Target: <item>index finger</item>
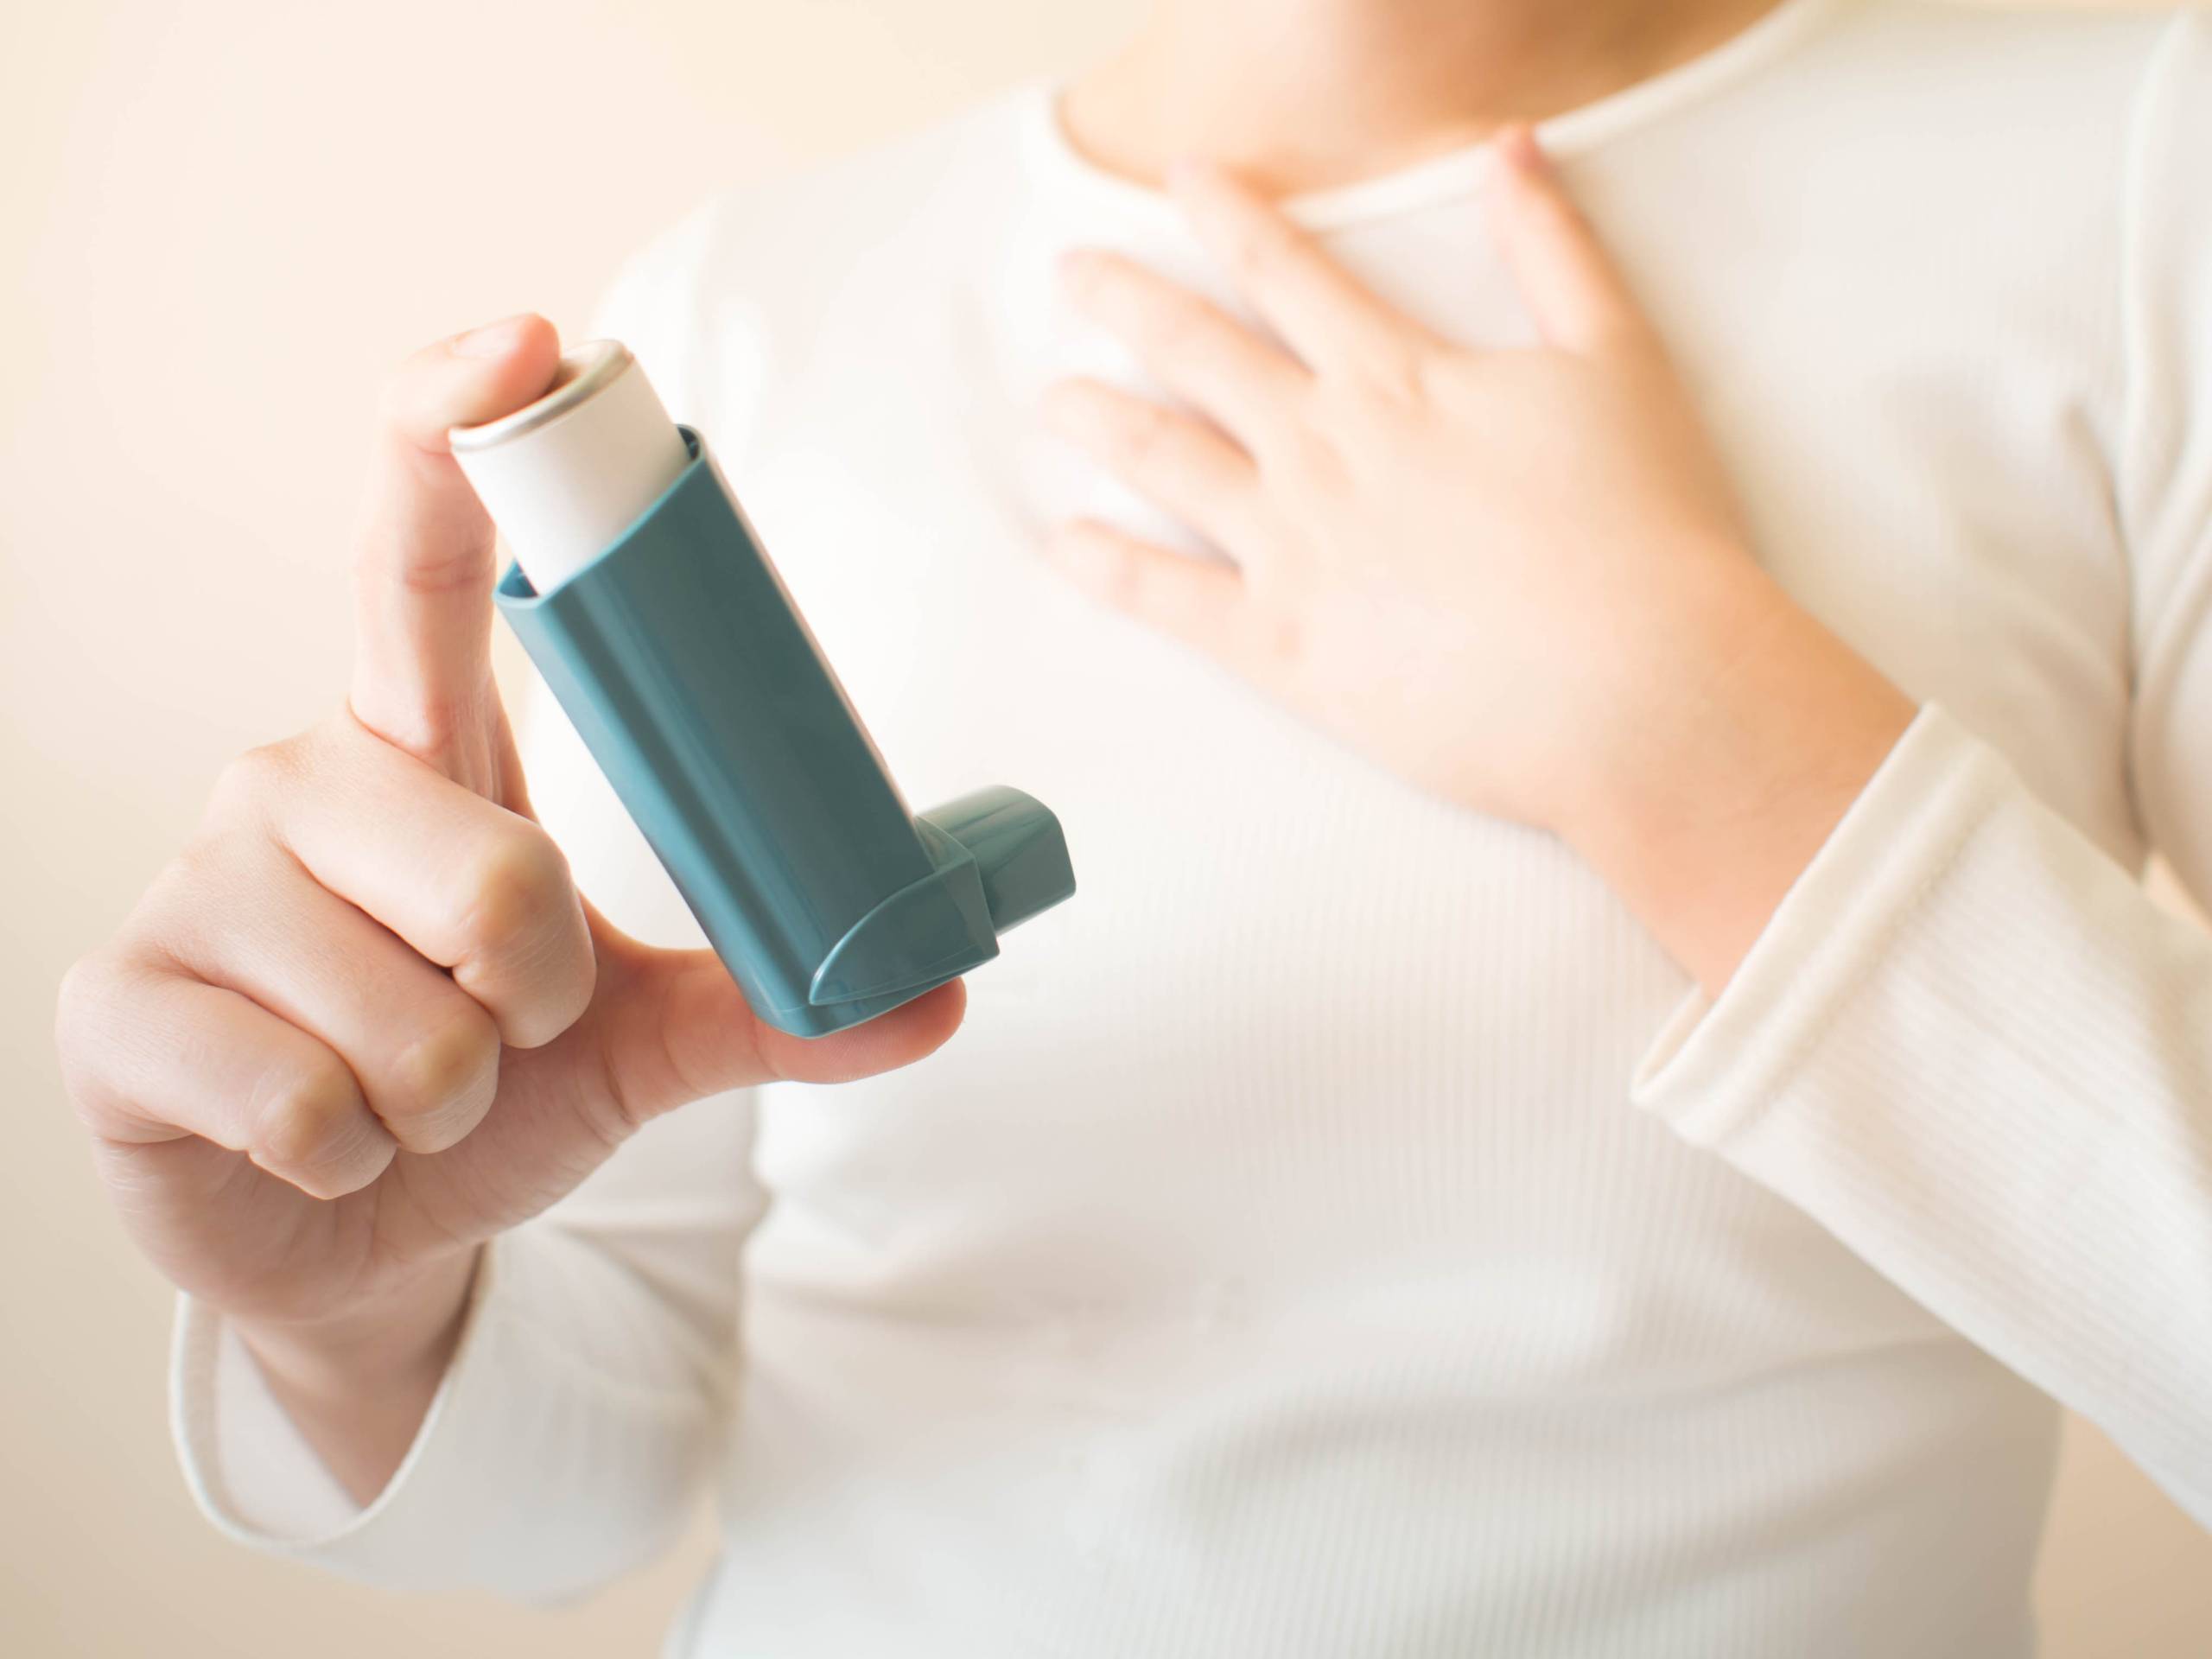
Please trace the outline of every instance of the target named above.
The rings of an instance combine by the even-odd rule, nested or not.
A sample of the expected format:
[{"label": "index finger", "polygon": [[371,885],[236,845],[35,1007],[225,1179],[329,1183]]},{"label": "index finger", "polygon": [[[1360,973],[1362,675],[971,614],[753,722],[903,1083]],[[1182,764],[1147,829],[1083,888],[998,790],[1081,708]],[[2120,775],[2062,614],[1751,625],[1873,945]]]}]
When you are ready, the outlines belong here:
[{"label": "index finger", "polygon": [[409,358],[387,383],[357,536],[355,573],[356,657],[351,702],[356,717],[379,737],[431,764],[449,770],[452,747],[491,704],[489,641],[495,535],[492,523],[449,452],[447,429],[492,420],[531,402],[549,386],[558,364],[558,336],[544,318],[526,313],[429,346]]}]

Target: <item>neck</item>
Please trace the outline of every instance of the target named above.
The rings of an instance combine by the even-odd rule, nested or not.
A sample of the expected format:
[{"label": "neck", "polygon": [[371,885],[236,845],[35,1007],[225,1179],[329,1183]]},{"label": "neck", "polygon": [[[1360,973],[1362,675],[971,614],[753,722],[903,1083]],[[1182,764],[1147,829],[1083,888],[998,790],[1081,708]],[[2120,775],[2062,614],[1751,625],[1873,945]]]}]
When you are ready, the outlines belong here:
[{"label": "neck", "polygon": [[1627,87],[1715,47],[1772,9],[1777,0],[1160,0],[1148,22],[1122,52],[1071,85],[1060,111],[1071,141],[1099,166],[1148,184],[1179,156],[1202,156],[1235,169],[1262,188],[1280,195],[1340,185],[1480,140],[1506,123],[1539,120]]}]

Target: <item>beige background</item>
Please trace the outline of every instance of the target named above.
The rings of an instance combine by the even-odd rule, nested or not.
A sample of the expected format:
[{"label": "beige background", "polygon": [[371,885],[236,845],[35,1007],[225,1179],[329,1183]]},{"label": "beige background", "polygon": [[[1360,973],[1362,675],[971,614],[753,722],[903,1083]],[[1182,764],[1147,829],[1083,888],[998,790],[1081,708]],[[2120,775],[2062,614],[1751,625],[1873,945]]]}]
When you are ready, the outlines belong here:
[{"label": "beige background", "polygon": [[[54,984],[67,963],[111,928],[194,820],[209,778],[226,756],[310,721],[338,694],[346,646],[342,543],[377,378],[418,342],[527,306],[575,328],[614,259],[714,186],[889,134],[1039,69],[1071,65],[1112,39],[1131,0],[388,0],[376,6],[304,6],[293,0],[73,0],[0,12],[0,313],[9,320],[0,394],[0,1076],[8,1079],[0,1218],[0,1651],[11,1656],[599,1656],[647,1653],[706,1546],[560,1615],[512,1611],[480,1599],[395,1600],[238,1551],[195,1520],[175,1474],[162,1420],[168,1296],[109,1221],[57,1084],[48,1033]],[[2052,1659],[2212,1654],[2212,1545],[2088,1430],[2072,1434],[2041,1593]]]}]

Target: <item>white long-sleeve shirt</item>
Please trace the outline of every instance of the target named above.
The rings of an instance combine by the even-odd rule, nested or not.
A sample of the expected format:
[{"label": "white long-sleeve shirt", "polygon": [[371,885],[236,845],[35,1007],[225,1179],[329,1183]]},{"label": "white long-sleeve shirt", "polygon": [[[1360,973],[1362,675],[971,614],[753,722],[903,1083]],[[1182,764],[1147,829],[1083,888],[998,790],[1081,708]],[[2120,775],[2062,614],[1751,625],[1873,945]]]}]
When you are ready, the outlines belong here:
[{"label": "white long-sleeve shirt", "polygon": [[[1077,510],[1180,534],[1038,434],[1034,395],[1071,368],[1142,381],[1053,300],[1052,256],[1073,242],[1116,245],[1226,298],[1169,206],[1072,152],[1041,83],[886,150],[710,201],[628,265],[600,321],[635,346],[677,416],[705,431],[908,795],[919,806],[994,780],[1032,790],[1063,816],[1082,887],[973,977],[966,1029],[923,1065],[835,1090],[782,1087],[698,1103],[649,1128],[569,1201],[493,1244],[460,1354],[403,1469],[365,1510],[329,1484],[209,1310],[184,1308],[174,1386],[183,1458],[208,1514],[250,1541],[394,1586],[480,1584],[531,1598],[575,1592],[645,1557],[710,1481],[725,1549],[670,1649],[681,1656],[2021,1656],[2033,1643],[2027,1592],[2062,1402],[2096,1421],[2195,1516],[2212,1521],[2212,944],[2139,892],[2150,850],[2212,893],[2212,21],[1794,0],[1684,69],[1548,124],[1542,134],[1682,362],[1773,571],[1924,709],[1711,1005],[1589,871],[1547,836],[1442,804],[1307,730],[1221,669],[1085,602],[1033,556],[1039,527]],[[1511,343],[1529,329],[1482,227],[1478,149],[1294,204],[1348,266],[1446,334]],[[660,943],[697,934],[566,728],[534,721],[533,792],[594,899]]]}]

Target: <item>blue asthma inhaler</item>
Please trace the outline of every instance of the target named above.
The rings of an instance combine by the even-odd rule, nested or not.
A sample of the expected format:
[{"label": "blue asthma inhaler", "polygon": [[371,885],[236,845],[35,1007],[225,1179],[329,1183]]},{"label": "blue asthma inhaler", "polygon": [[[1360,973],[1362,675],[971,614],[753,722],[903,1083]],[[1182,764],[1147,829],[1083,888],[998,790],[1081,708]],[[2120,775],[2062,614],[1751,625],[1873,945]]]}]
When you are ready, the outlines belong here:
[{"label": "blue asthma inhaler", "polygon": [[515,558],[499,582],[495,601],[759,1017],[794,1035],[817,1037],[872,1019],[997,956],[998,934],[1073,893],[1073,874],[1060,824],[1043,804],[1010,787],[984,788],[918,816],[912,813],[698,432],[673,423],[626,347],[600,340],[564,356],[552,388],[539,400],[493,423],[451,429],[451,447]]}]

